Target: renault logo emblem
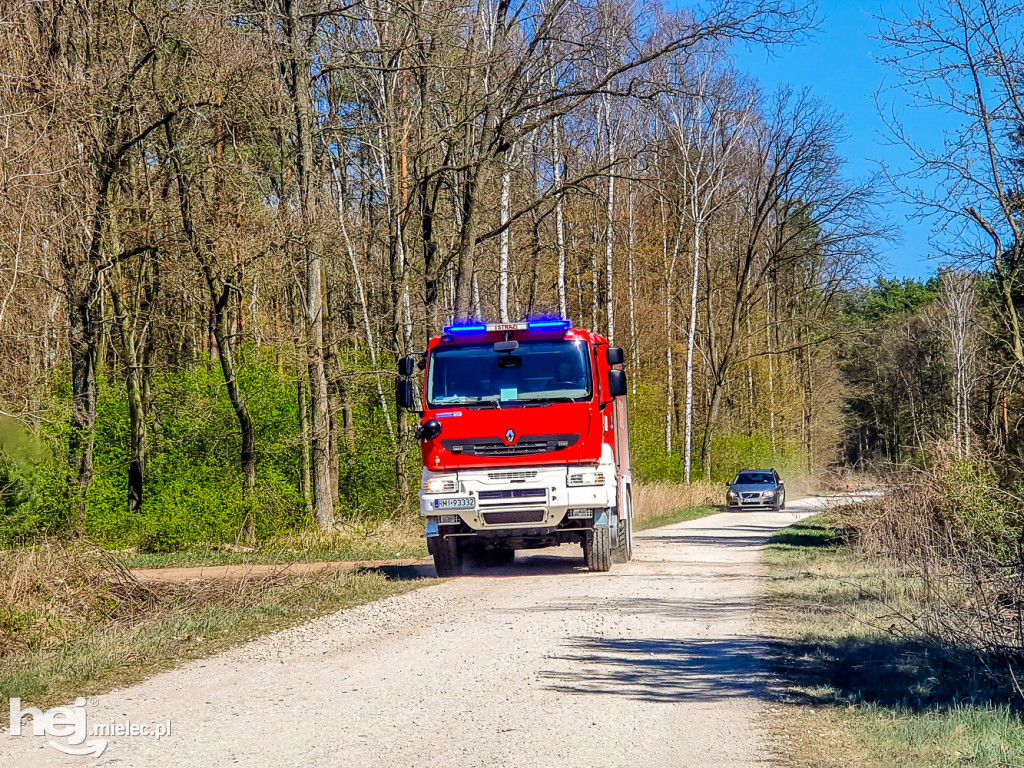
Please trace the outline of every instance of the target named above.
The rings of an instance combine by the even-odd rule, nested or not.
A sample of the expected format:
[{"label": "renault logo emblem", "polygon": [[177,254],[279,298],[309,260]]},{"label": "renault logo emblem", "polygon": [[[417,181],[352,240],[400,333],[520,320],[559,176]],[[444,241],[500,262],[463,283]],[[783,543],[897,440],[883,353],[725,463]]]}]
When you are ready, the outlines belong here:
[{"label": "renault logo emblem", "polygon": [[504,435],[505,441],[508,444],[513,444],[516,439],[516,435],[513,429],[509,428]]}]

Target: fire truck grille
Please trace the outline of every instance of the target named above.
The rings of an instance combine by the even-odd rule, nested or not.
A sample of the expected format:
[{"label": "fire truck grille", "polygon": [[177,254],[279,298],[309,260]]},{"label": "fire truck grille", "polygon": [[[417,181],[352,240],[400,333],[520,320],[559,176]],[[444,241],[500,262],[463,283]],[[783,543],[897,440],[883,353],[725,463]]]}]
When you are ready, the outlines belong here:
[{"label": "fire truck grille", "polygon": [[489,472],[488,477],[492,480],[524,480],[536,478],[537,474],[537,470],[524,470],[522,471],[511,471]]},{"label": "fire truck grille", "polygon": [[579,440],[580,434],[558,434],[554,435],[525,435],[512,445],[507,444],[500,438],[477,438],[441,440],[443,447],[454,454],[471,456],[498,457],[533,455],[561,450],[573,445]]},{"label": "fire truck grille", "polygon": [[478,497],[481,501],[489,500],[502,499],[546,498],[546,490],[543,488],[522,488],[524,489],[500,490],[485,490],[479,492]]},{"label": "fire truck grille", "polygon": [[481,513],[485,523],[490,524],[515,524],[538,523],[543,521],[545,517],[545,509],[524,509],[520,510],[510,510]]}]

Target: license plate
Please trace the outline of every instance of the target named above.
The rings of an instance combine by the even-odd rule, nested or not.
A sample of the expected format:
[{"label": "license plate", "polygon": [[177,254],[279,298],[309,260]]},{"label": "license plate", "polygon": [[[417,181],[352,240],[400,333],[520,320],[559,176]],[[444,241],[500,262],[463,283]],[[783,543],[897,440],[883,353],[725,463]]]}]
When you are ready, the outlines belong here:
[{"label": "license plate", "polygon": [[471,509],[475,506],[473,497],[458,497],[460,498],[434,499],[434,509]]}]

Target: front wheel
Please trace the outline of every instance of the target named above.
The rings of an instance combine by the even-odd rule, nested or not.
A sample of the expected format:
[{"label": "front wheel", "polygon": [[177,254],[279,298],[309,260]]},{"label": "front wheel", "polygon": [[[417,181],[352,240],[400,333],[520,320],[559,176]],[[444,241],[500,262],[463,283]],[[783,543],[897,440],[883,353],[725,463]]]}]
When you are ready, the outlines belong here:
[{"label": "front wheel", "polygon": [[623,509],[624,514],[619,517],[618,524],[618,533],[615,545],[612,549],[611,556],[612,562],[617,564],[626,563],[632,559],[633,539],[633,515],[631,494],[627,492]]},{"label": "front wheel", "polygon": [[785,509],[785,494],[784,491],[773,506],[773,511],[777,512]]},{"label": "front wheel", "polygon": [[433,558],[436,572],[439,578],[451,577],[460,575],[463,570],[463,551],[458,539],[453,537],[438,536],[434,546]]},{"label": "front wheel", "polygon": [[611,567],[611,534],[609,528],[597,528],[588,533],[583,542],[584,557],[589,570],[593,572],[608,572]]}]

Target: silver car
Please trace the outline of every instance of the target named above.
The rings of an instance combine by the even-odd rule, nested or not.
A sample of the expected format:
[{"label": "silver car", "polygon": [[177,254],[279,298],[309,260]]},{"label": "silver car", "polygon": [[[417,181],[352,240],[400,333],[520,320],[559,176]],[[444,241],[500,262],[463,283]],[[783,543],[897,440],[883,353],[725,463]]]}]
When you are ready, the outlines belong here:
[{"label": "silver car", "polygon": [[740,471],[729,485],[727,493],[727,508],[731,510],[738,509],[770,509],[776,512],[785,508],[786,493],[784,483],[774,469]]}]

